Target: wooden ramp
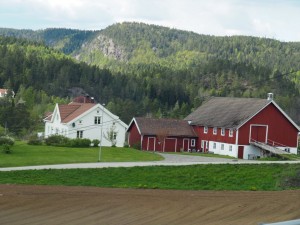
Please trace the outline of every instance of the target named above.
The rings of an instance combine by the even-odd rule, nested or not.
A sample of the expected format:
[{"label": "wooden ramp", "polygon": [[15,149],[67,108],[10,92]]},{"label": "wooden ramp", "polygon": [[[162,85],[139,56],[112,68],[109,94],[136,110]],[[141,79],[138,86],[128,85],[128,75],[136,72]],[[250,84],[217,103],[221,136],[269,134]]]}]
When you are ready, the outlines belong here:
[{"label": "wooden ramp", "polygon": [[250,142],[250,144],[259,148],[270,152],[278,155],[288,154],[292,154],[288,152],[275,147],[267,144],[265,143],[254,141],[256,142]]}]

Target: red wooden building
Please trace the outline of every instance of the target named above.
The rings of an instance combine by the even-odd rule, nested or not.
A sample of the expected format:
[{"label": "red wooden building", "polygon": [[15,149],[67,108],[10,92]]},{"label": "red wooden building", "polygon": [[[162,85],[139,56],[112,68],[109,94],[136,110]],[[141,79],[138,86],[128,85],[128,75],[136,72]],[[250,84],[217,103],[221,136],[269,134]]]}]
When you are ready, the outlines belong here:
[{"label": "red wooden building", "polygon": [[266,154],[273,153],[277,154],[290,153],[297,154],[299,128],[285,112],[273,101],[271,92],[267,99],[243,98],[213,97],[207,101],[183,120],[159,119],[134,118],[129,126],[128,130],[129,136],[128,141],[129,145],[140,142],[143,150],[167,151],[171,151],[175,152],[181,150],[195,149],[201,152],[212,152],[217,154],[233,156],[233,157],[247,159],[255,157],[262,157]]},{"label": "red wooden building", "polygon": [[198,148],[204,152],[208,151],[224,155],[229,155],[234,157],[246,159],[259,156],[260,157],[267,153],[284,153],[284,151],[297,154],[299,128],[285,112],[273,101],[272,95],[270,92],[268,99],[244,98],[237,98],[213,97],[184,119],[190,122],[198,136]]},{"label": "red wooden building", "polygon": [[146,150],[166,152],[178,152],[182,150],[186,151],[197,146],[197,140],[198,138],[193,129],[188,123],[188,122],[183,120],[167,119],[161,119],[143,118],[137,117],[132,120],[129,126],[128,131],[128,142],[131,147],[135,144],[140,144],[142,150]]}]

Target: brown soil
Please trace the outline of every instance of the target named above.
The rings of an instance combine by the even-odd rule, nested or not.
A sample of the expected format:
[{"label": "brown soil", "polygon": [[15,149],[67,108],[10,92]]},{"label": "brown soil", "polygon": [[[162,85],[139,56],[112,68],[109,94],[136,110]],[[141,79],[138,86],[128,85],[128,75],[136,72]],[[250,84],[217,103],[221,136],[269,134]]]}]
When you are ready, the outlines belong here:
[{"label": "brown soil", "polygon": [[201,224],[208,225],[257,225],[262,222],[273,222],[296,219],[300,219],[300,191],[264,192],[211,191],[185,191],[163,190],[117,189],[86,187],[35,186],[9,185],[0,185],[0,225],[28,224],[33,225],[91,225],[95,224],[100,225],[146,225],[144,224],[162,225],[166,224],[177,225]]}]

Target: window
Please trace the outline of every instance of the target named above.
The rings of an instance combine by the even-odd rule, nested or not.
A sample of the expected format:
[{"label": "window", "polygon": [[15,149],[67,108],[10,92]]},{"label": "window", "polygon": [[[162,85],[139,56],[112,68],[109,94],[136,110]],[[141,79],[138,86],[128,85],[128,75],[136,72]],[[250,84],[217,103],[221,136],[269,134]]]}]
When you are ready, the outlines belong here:
[{"label": "window", "polygon": [[224,136],[225,136],[225,128],[221,128],[221,135]]},{"label": "window", "polygon": [[221,150],[224,150],[224,144],[221,144]]},{"label": "window", "polygon": [[229,146],[229,151],[232,151],[232,145]]},{"label": "window", "polygon": [[191,139],[191,147],[195,147],[195,139]]},{"label": "window", "polygon": [[233,137],[233,129],[229,129],[229,137]]},{"label": "window", "polygon": [[216,149],[216,143],[214,141],[213,145],[213,149]]},{"label": "window", "polygon": [[83,136],[83,131],[77,131],[77,138],[82,138]]},{"label": "window", "polygon": [[116,140],[117,137],[117,133],[115,131],[113,134],[113,140]]},{"label": "window", "polygon": [[208,132],[208,127],[206,125],[204,128],[204,133],[207,134]]},{"label": "window", "polygon": [[94,124],[101,124],[101,117],[100,116],[96,116],[94,122]]},{"label": "window", "polygon": [[217,128],[215,126],[213,129],[213,134],[216,135],[217,135]]}]

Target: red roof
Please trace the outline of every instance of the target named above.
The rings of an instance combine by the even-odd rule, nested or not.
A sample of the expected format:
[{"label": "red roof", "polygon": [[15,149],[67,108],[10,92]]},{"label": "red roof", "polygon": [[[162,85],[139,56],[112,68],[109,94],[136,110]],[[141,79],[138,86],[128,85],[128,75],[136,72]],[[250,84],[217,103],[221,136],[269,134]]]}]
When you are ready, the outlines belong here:
[{"label": "red roof", "polygon": [[78,117],[96,105],[97,104],[91,103],[71,103],[67,105],[58,105],[61,119],[62,124],[63,123],[67,123]]}]

